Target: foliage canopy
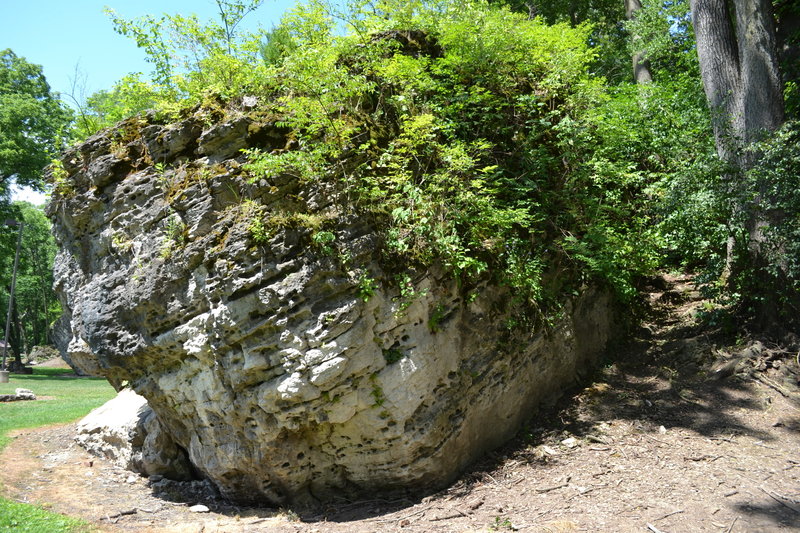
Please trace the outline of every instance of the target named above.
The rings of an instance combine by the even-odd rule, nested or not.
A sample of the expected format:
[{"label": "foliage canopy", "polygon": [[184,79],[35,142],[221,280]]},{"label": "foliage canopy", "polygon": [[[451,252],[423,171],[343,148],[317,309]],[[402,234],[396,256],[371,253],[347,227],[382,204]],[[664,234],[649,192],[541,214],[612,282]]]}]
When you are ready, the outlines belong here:
[{"label": "foliage canopy", "polygon": [[57,94],[52,93],[39,65],[35,65],[18,56],[9,48],[0,52],[0,195],[7,197],[11,182],[38,189],[42,187],[42,170],[63,145],[68,131],[67,127],[71,121],[71,113],[60,101]]},{"label": "foliage canopy", "polygon": [[[280,127],[291,131],[292,145],[283,150],[249,150],[243,160],[254,179],[288,173],[305,180],[335,180],[355,197],[358,208],[388,220],[385,253],[404,265],[427,265],[437,262],[465,281],[492,274],[515,288],[521,300],[545,306],[556,293],[571,290],[587,279],[603,280],[624,298],[634,297],[636,280],[661,265],[702,270],[701,280],[718,279],[725,261],[727,235],[734,231],[730,188],[723,183],[726,169],[715,155],[710,119],[701,82],[687,0],[645,1],[633,20],[627,21],[621,0],[508,2],[431,0],[337,1],[312,0],[298,5],[272,30],[247,34],[236,31],[239,21],[259,5],[259,1],[218,1],[220,20],[203,24],[194,16],[149,17],[129,22],[112,15],[116,30],[135,39],[155,67],[149,78],[134,74],[89,100],[88,112],[96,120],[82,135],[149,107],[174,118],[186,106],[217,106],[220,98],[232,113],[244,96],[268,103]],[[639,87],[629,82],[631,54],[643,52],[652,67],[654,83]],[[780,168],[766,159],[759,176]],[[267,221],[253,220],[260,236]],[[779,250],[791,249],[784,236]]]}]

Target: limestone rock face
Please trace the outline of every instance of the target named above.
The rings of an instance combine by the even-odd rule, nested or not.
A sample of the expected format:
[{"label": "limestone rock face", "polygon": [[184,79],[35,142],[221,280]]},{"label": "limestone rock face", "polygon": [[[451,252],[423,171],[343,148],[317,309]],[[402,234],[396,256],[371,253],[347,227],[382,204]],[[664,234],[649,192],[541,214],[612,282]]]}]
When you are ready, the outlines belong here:
[{"label": "limestone rock face", "polygon": [[148,476],[157,474],[178,480],[191,479],[192,473],[185,452],[179,449],[167,434],[162,430],[157,418],[145,399],[129,389],[123,389],[116,397],[90,413],[77,424],[76,442],[93,455],[107,459],[122,467]]},{"label": "limestone rock face", "polygon": [[556,397],[603,350],[612,327],[611,301],[605,294],[590,289],[566,304],[563,319],[546,333],[510,326],[509,290],[485,283],[467,290],[435,270],[411,272],[402,292],[381,258],[378,222],[357,212],[345,192],[323,181],[307,183],[285,174],[250,184],[242,172],[242,148],[282,149],[288,142],[267,115],[245,109],[210,127],[200,112],[177,124],[161,125],[150,118],[127,121],[114,132],[89,139],[64,157],[65,179],[49,207],[60,249],[56,263],[56,285],[70,320],[69,360],[88,373],[106,376],[117,388],[124,381],[147,399],[169,439],[153,444],[164,451],[185,450],[194,469],[215,483],[223,495],[236,500],[287,503],[441,488],[481,454],[509,439],[542,401]]},{"label": "limestone rock face", "polygon": [[85,371],[74,364],[69,358],[69,354],[67,348],[71,339],[71,333],[70,318],[68,314],[63,314],[54,323],[51,328],[51,336],[53,343],[62,359],[72,368],[77,375],[86,375]]}]

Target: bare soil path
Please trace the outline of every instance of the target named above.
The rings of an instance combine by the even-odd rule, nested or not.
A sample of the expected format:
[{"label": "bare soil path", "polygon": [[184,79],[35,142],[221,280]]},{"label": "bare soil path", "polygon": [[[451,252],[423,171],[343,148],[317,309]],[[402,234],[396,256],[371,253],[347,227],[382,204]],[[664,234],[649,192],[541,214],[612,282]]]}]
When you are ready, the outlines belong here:
[{"label": "bare soil path", "polygon": [[[531,532],[607,531],[612,532],[755,532],[800,531],[800,354],[751,342],[724,350],[724,342],[699,328],[694,317],[703,302],[686,277],[667,277],[650,292],[652,317],[613,358],[616,362],[599,370],[593,380],[535,418],[514,442],[490,455],[447,490],[406,500],[345,502],[309,511],[240,508],[218,499],[204,482],[185,484],[139,478],[88,455],[72,443],[73,425],[22,431],[0,457],[0,484],[4,485],[7,498],[42,503],[56,511],[88,519],[101,531],[118,532],[412,532],[522,531]],[[189,509],[198,503],[211,510],[200,514]]]}]

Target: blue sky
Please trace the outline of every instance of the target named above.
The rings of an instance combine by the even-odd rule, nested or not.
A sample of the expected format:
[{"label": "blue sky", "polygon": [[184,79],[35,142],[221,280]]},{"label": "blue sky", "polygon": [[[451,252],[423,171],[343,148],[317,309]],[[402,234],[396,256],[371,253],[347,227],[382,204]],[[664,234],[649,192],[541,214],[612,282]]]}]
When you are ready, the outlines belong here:
[{"label": "blue sky", "polygon": [[[151,66],[144,61],[144,53],[136,47],[133,41],[114,32],[111,21],[104,12],[106,5],[125,18],[133,18],[148,14],[157,15],[164,13],[197,14],[203,21],[214,18],[218,8],[213,0],[0,0],[0,51],[9,48],[29,62],[40,65],[52,89],[64,95],[73,92],[72,80],[76,79],[76,67],[81,71],[77,78],[80,82],[75,96],[80,97],[80,84],[86,96],[101,89],[109,89],[118,79],[131,72],[151,72]],[[255,30],[260,26],[268,29],[278,22],[283,13],[295,4],[297,0],[265,0],[263,5],[244,19],[241,26],[247,30]],[[25,200],[38,205],[44,201],[44,196],[29,190],[15,192],[14,199]]]},{"label": "blue sky", "polygon": [[[52,88],[61,93],[71,93],[71,78],[75,78],[76,64],[86,77],[86,94],[111,87],[113,83],[129,72],[150,72],[151,68],[144,60],[144,55],[130,39],[115,33],[110,20],[103,10],[106,5],[125,18],[133,18],[147,14],[158,15],[164,13],[197,14],[203,20],[212,19],[218,10],[213,0],[0,0],[0,50],[10,48],[19,56],[25,57],[29,62],[42,65],[44,73]],[[276,24],[284,12],[295,4],[295,0],[266,0],[262,6],[243,21],[242,26],[253,31],[259,26],[269,28]]]}]

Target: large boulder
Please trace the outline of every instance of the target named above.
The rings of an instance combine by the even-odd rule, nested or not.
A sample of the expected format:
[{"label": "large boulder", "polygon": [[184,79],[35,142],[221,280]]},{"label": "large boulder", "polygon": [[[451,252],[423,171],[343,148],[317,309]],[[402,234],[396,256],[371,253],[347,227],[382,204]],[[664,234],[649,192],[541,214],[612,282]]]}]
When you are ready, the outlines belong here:
[{"label": "large boulder", "polygon": [[556,397],[596,360],[608,341],[614,318],[608,294],[589,288],[564,303],[563,312],[549,327],[531,328],[518,318],[509,289],[486,280],[466,287],[436,268],[409,270],[398,285],[398,266],[387,264],[380,252],[380,221],[358,211],[345,192],[326,180],[302,181],[284,174],[252,184],[242,172],[242,147],[282,147],[287,141],[265,114],[242,111],[211,127],[199,112],[176,124],[162,125],[151,119],[134,119],[73,149],[63,158],[63,173],[49,209],[60,250],[56,262],[56,286],[70,322],[69,360],[88,373],[106,376],[118,388],[125,381],[147,400],[176,448],[186,451],[193,467],[231,499],[281,504],[441,488],[474,460],[511,437],[542,401]]}]

